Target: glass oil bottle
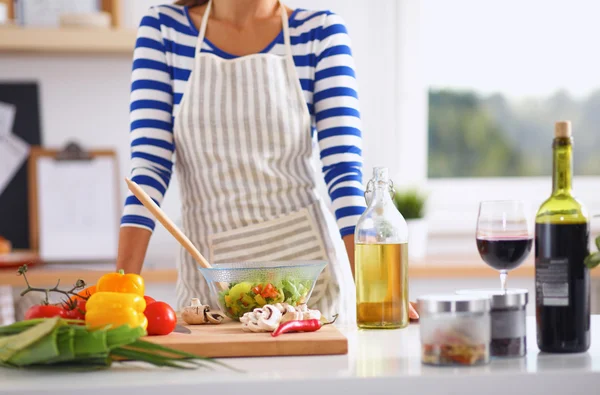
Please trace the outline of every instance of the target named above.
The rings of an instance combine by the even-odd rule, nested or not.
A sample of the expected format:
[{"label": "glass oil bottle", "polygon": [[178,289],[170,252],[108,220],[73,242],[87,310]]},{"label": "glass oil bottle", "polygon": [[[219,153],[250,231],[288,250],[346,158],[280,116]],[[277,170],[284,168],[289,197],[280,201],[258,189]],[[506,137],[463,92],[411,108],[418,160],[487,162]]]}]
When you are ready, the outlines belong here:
[{"label": "glass oil bottle", "polygon": [[392,199],[394,192],[393,184],[389,178],[387,168],[377,167],[374,171],[373,179],[368,182],[367,193],[373,193],[368,206],[358,222],[355,233],[355,271],[357,310],[357,324],[360,329],[393,329],[406,327],[409,323],[408,276],[408,231],[406,221],[396,207]]}]

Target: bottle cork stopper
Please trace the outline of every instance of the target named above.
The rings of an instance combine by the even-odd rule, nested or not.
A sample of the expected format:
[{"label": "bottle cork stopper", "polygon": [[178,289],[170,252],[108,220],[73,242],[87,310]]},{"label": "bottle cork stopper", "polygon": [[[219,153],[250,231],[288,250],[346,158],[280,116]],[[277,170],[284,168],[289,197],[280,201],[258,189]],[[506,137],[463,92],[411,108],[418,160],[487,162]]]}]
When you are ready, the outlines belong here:
[{"label": "bottle cork stopper", "polygon": [[569,138],[572,136],[571,123],[570,121],[560,121],[555,123],[555,138]]}]

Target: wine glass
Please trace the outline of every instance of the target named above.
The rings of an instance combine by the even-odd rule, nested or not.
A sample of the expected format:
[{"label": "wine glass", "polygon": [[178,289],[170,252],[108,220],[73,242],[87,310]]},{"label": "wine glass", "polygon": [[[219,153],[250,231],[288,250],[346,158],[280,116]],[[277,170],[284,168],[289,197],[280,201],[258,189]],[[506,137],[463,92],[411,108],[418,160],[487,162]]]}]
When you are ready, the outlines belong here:
[{"label": "wine glass", "polygon": [[523,202],[510,200],[504,201],[484,201],[480,203],[477,223],[476,242],[480,256],[488,265],[500,272],[501,289],[506,291],[506,284],[507,272],[520,266],[530,253],[533,242],[533,234]]}]

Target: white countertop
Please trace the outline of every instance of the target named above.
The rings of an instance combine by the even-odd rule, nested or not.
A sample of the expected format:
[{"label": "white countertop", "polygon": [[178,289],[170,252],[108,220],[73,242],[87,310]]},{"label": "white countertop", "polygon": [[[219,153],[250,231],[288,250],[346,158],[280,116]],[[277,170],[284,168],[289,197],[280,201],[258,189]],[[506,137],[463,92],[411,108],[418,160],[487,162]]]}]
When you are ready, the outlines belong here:
[{"label": "white countertop", "polygon": [[403,330],[383,331],[360,331],[356,329],[342,329],[349,339],[349,354],[341,356],[252,358],[226,359],[222,361],[247,372],[241,374],[221,369],[211,371],[204,369],[185,371],[147,367],[140,364],[116,364],[111,370],[82,373],[59,373],[0,369],[0,394],[114,395],[151,394],[163,395],[168,393],[223,394],[279,395],[354,394],[368,395],[375,394],[423,395],[430,394],[497,394],[506,395],[525,394],[529,395],[538,394],[600,393],[600,316],[592,316],[592,345],[587,353],[555,355],[539,353],[536,343],[534,317],[528,317],[528,354],[525,358],[496,360],[485,366],[453,368],[429,367],[421,364],[418,325],[411,325]]}]

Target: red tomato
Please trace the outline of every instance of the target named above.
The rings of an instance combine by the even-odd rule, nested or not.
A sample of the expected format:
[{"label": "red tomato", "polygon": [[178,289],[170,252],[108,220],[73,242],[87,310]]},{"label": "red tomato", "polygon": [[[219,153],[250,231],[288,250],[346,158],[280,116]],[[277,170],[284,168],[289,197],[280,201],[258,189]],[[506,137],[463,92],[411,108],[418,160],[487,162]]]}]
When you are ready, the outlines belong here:
[{"label": "red tomato", "polygon": [[26,320],[38,318],[48,318],[58,316],[65,318],[66,316],[66,312],[64,308],[59,306],[53,305],[34,305],[29,308],[25,314],[24,319]]},{"label": "red tomato", "polygon": [[86,300],[80,299],[77,302],[76,306],[74,306],[71,310],[69,307],[65,307],[66,313],[65,311],[66,318],[83,320],[85,319],[86,307]]},{"label": "red tomato", "polygon": [[153,303],[157,301],[153,298],[149,296],[144,296],[144,298],[146,302],[146,306],[147,306],[152,303]]},{"label": "red tomato", "polygon": [[147,335],[166,335],[172,332],[176,326],[177,320],[175,311],[165,302],[156,302],[149,304],[144,312],[148,320]]}]

